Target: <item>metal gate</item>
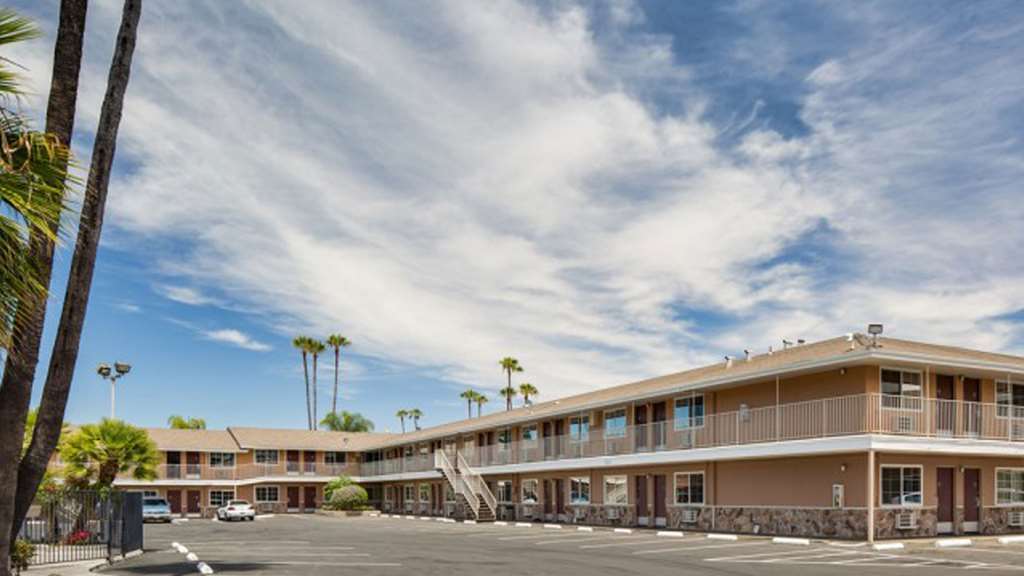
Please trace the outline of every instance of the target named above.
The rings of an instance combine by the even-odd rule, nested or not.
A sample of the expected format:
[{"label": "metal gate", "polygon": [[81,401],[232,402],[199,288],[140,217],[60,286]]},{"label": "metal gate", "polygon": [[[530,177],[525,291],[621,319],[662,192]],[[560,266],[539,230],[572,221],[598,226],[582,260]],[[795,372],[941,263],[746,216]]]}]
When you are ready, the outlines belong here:
[{"label": "metal gate", "polygon": [[35,551],[30,564],[39,565],[97,559],[107,559],[141,549],[143,545],[142,528],[142,498],[140,493],[81,491],[71,491],[40,497],[32,506],[18,536],[34,545]]}]

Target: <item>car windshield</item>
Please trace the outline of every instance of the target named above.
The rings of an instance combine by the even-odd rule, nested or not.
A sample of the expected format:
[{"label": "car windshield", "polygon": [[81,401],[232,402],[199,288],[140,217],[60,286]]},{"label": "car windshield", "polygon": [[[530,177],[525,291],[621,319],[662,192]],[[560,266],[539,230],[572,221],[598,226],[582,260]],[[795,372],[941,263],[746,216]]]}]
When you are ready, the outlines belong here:
[{"label": "car windshield", "polygon": [[147,498],[142,502],[146,506],[166,506],[168,505],[166,500],[161,498]]},{"label": "car windshield", "polygon": [[229,506],[247,506],[248,502],[244,500],[233,500],[229,502]]}]

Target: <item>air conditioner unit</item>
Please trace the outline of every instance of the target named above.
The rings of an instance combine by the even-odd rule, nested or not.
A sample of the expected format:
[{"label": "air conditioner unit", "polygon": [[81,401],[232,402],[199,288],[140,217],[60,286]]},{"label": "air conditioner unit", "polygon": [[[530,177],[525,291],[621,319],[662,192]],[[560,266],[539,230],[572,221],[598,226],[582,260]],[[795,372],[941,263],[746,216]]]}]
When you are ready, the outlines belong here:
[{"label": "air conditioner unit", "polygon": [[1024,439],[1024,420],[1018,419],[1014,419],[1012,429],[1012,436],[1014,440]]},{"label": "air conditioner unit", "polygon": [[902,416],[902,415],[897,418],[897,432],[902,433],[911,433],[916,431],[917,427],[915,418],[911,416]]},{"label": "air conditioner unit", "polygon": [[621,516],[621,509],[614,507],[610,507],[612,508],[607,509],[607,518],[610,520],[618,520]]},{"label": "air conditioner unit", "polygon": [[524,504],[522,507],[522,517],[532,519],[534,516],[534,505]]},{"label": "air conditioner unit", "polygon": [[918,527],[917,514],[913,512],[902,512],[897,514],[896,521],[896,526],[898,530],[913,530]]},{"label": "air conditioner unit", "polygon": [[698,511],[692,508],[688,508],[683,510],[682,509],[681,518],[682,523],[687,524],[696,524],[698,519]]},{"label": "air conditioner unit", "polygon": [[1024,511],[1011,511],[1008,515],[1008,522],[1009,526],[1014,527],[1024,527]]},{"label": "air conditioner unit", "polygon": [[578,521],[585,520],[587,515],[587,509],[584,507],[578,507],[573,509],[573,514],[574,520],[578,522]]}]

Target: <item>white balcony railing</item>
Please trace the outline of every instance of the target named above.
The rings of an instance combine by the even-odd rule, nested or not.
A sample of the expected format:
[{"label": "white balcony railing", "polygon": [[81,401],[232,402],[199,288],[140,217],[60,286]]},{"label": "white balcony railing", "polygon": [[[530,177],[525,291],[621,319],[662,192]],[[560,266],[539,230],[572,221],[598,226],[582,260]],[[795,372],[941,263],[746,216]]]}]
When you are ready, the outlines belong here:
[{"label": "white balcony railing", "polygon": [[[1024,442],[1024,407],[871,394],[863,394],[763,407],[741,409],[722,413],[692,416],[684,420],[655,422],[606,430],[594,428],[576,436],[564,435],[468,448],[458,453],[472,468],[563,459],[609,456],[656,451],[681,450],[864,434],[885,434],[945,438],[949,437]],[[362,464],[359,475],[366,477],[429,470],[434,462],[424,455]]]}]

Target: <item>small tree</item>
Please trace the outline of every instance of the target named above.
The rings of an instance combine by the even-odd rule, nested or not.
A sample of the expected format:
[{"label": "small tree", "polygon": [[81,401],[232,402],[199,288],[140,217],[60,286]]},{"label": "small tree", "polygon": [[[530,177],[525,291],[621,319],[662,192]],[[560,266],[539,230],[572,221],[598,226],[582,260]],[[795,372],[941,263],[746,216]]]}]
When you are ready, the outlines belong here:
[{"label": "small tree", "polygon": [[324,499],[329,501],[334,491],[345,486],[348,486],[354,484],[350,477],[343,475],[328,482],[324,488]]},{"label": "small tree", "polygon": [[91,485],[102,489],[109,488],[119,474],[131,473],[132,478],[139,480],[150,480],[155,478],[159,455],[155,445],[144,430],[130,425],[120,420],[105,419],[98,424],[86,424],[69,436],[60,453],[66,465],[65,470],[66,481],[73,486],[83,487]]},{"label": "small tree", "polygon": [[185,417],[178,415],[171,415],[167,420],[169,428],[176,429],[205,430],[206,428],[206,423],[204,419],[200,418],[194,418],[190,417],[186,419]]},{"label": "small tree", "polygon": [[332,492],[330,498],[325,505],[326,508],[333,510],[357,510],[366,507],[368,500],[368,495],[365,489],[356,484],[350,484],[340,487]]}]

